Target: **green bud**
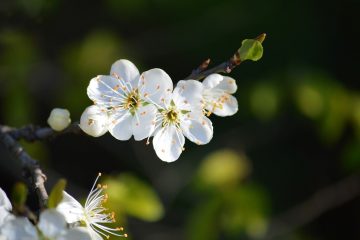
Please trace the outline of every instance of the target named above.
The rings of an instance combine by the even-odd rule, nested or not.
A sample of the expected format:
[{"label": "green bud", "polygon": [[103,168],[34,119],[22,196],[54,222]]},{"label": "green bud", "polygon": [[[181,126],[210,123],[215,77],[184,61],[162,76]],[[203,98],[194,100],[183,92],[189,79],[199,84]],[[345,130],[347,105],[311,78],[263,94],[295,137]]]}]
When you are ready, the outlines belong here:
[{"label": "green bud", "polygon": [[255,39],[246,39],[242,41],[242,46],[239,48],[238,53],[240,56],[240,60],[243,61],[248,60],[257,61],[262,58],[263,52],[263,48],[262,43],[264,40],[266,35],[264,34],[261,35]]}]

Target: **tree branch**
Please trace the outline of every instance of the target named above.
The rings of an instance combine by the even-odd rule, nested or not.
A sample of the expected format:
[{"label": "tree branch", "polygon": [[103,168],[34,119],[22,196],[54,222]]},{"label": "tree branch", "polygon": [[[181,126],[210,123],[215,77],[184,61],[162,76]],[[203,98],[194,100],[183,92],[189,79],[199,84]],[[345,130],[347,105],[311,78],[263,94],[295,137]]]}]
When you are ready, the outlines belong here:
[{"label": "tree branch", "polygon": [[278,239],[278,237],[283,236],[290,233],[312,221],[324,213],[351,200],[360,195],[360,175],[352,175],[342,180],[335,184],[322,189],[318,191],[309,199],[281,215],[273,219],[273,220],[270,224],[269,229],[264,239]]},{"label": "tree branch", "polygon": [[79,122],[74,122],[68,127],[62,131],[58,132],[49,127],[41,127],[32,125],[28,125],[20,128],[14,128],[6,126],[2,126],[3,131],[9,134],[12,138],[16,140],[23,139],[30,142],[36,141],[49,140],[53,139],[61,135],[72,133],[79,134],[83,133],[82,132],[79,126]]},{"label": "tree branch", "polygon": [[[234,55],[231,58],[224,62],[210,69],[206,70],[207,69],[210,62],[210,59],[205,60],[198,68],[194,69],[190,75],[185,78],[185,80],[190,79],[196,80],[200,80],[206,77],[211,74],[216,73],[230,73],[234,68],[242,63],[240,56],[239,51],[236,51]],[[258,41],[263,42],[266,36],[264,33],[255,38],[255,40],[260,40]]]},{"label": "tree branch", "polygon": [[25,178],[27,178],[30,186],[34,188],[36,192],[38,197],[39,206],[41,209],[47,206],[48,195],[44,184],[46,180],[46,175],[42,171],[37,161],[31,158],[25,151],[21,146],[10,134],[5,132],[3,127],[0,125],[0,140],[9,151],[12,155],[12,156],[20,161],[25,172]]}]

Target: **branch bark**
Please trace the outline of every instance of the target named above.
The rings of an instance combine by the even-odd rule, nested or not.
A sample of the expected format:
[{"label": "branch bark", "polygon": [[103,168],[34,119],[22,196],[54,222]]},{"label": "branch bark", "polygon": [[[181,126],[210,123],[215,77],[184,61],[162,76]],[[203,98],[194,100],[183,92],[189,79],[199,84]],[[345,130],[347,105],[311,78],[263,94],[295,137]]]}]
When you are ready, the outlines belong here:
[{"label": "branch bark", "polygon": [[9,134],[13,139],[18,140],[22,139],[31,142],[37,141],[50,140],[55,138],[61,135],[72,133],[77,134],[81,134],[82,132],[79,126],[79,122],[74,122],[68,127],[62,131],[58,132],[49,127],[41,127],[32,125],[28,125],[20,128],[14,128],[6,126],[2,126],[3,131]]},{"label": "branch bark", "polygon": [[[185,80],[191,79],[196,80],[200,80],[214,73],[224,73],[228,74],[229,73],[236,67],[242,63],[240,56],[239,51],[236,51],[232,57],[226,61],[210,69],[207,69],[210,62],[210,59],[205,60],[198,68],[194,69],[190,75],[185,78]],[[267,35],[263,33],[254,39],[263,42],[266,36]]]},{"label": "branch bark", "polygon": [[39,206],[41,209],[46,207],[48,198],[48,195],[44,184],[46,180],[46,175],[42,171],[37,161],[31,158],[29,154],[27,154],[20,144],[8,133],[5,132],[3,127],[0,125],[0,140],[7,149],[8,149],[12,156],[20,161],[24,170],[25,176],[28,180],[29,185],[34,188],[38,197]]}]

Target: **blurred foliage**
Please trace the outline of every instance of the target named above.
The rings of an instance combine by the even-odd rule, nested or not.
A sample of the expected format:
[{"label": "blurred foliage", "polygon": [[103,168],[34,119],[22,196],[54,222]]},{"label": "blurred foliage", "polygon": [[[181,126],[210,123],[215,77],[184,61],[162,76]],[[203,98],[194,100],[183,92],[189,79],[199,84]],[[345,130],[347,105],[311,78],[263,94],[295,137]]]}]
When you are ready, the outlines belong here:
[{"label": "blurred foliage", "polygon": [[[170,165],[161,163],[152,152],[143,149],[143,144],[115,141],[107,136],[95,140],[84,137],[64,136],[48,143],[21,143],[30,155],[42,161],[42,166],[51,167],[69,179],[78,179],[74,185],[86,186],[89,174],[104,170],[112,173],[104,182],[108,185],[108,207],[116,212],[119,221],[128,225],[127,231],[139,239],[180,239],[184,233],[187,239],[242,239],[261,238],[268,226],[269,214],[281,212],[302,201],[318,187],[330,183],[346,174],[358,173],[360,169],[360,101],[358,74],[358,45],[355,41],[360,29],[355,24],[359,14],[353,0],[340,2],[288,1],[283,0],[267,1],[208,0],[194,1],[137,0],[125,1],[110,0],[93,2],[82,1],[36,0],[5,1],[0,2],[0,112],[1,122],[13,126],[20,126],[29,123],[44,125],[51,109],[57,107],[68,108],[74,120],[79,119],[81,112],[91,103],[86,94],[86,88],[90,79],[100,74],[108,74],[112,63],[119,58],[127,58],[133,61],[141,71],[156,67],[164,68],[175,81],[184,77],[205,58],[209,57],[214,65],[227,59],[239,46],[240,41],[265,31],[269,35],[263,44],[265,51],[259,63],[245,62],[231,73],[240,88],[236,94],[239,104],[239,112],[231,118],[212,118],[216,132],[211,143],[199,149],[190,144],[180,160]],[[284,238],[296,240],[319,239],[342,239],[359,238],[358,230],[348,231],[353,225],[358,229],[359,218],[335,214],[331,219],[331,213],[326,218]],[[8,184],[8,168],[1,167],[0,179]],[[249,57],[257,59],[261,51]],[[145,221],[144,226],[133,218]]]},{"label": "blurred foliage", "polygon": [[54,186],[51,191],[49,195],[48,202],[48,207],[51,208],[56,208],[58,204],[62,201],[63,197],[63,192],[65,189],[67,182],[65,179],[60,179]]},{"label": "blurred foliage", "polygon": [[117,176],[107,178],[104,182],[104,184],[108,185],[107,193],[109,197],[108,201],[106,203],[109,209],[114,209],[120,219],[126,215],[133,216],[146,221],[157,221],[162,217],[164,213],[164,209],[162,204],[159,198],[152,188],[146,183],[129,173],[123,173]]},{"label": "blurred foliage", "polygon": [[21,212],[24,208],[27,198],[28,193],[28,189],[26,185],[25,184],[21,182],[17,182],[14,186],[12,190],[12,193],[11,198],[14,209],[16,209],[16,211],[20,211]]},{"label": "blurred foliage", "polygon": [[222,233],[234,237],[245,234],[253,238],[262,237],[266,231],[267,223],[266,215],[268,210],[268,204],[266,196],[262,189],[252,184],[243,181],[249,175],[251,167],[249,162],[244,154],[238,153],[228,149],[224,149],[211,153],[203,160],[195,177],[194,186],[197,191],[207,190],[200,204],[196,204],[195,210],[189,217],[187,225],[188,233],[188,239],[206,240],[207,239],[218,239]]}]

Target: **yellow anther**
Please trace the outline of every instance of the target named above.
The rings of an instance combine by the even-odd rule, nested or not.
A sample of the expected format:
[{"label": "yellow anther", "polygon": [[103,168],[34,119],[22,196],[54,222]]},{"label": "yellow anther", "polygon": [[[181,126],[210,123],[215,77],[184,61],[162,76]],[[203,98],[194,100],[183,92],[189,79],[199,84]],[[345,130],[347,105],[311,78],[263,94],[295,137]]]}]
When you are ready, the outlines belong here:
[{"label": "yellow anther", "polygon": [[102,186],[103,189],[107,189],[108,187],[106,184]]},{"label": "yellow anther", "polygon": [[98,174],[99,178],[102,174],[100,171]]},{"label": "yellow anther", "polygon": [[97,184],[97,188],[101,188],[101,184]]},{"label": "yellow anther", "polygon": [[124,234],[124,237],[127,238],[128,236],[128,234]]}]

